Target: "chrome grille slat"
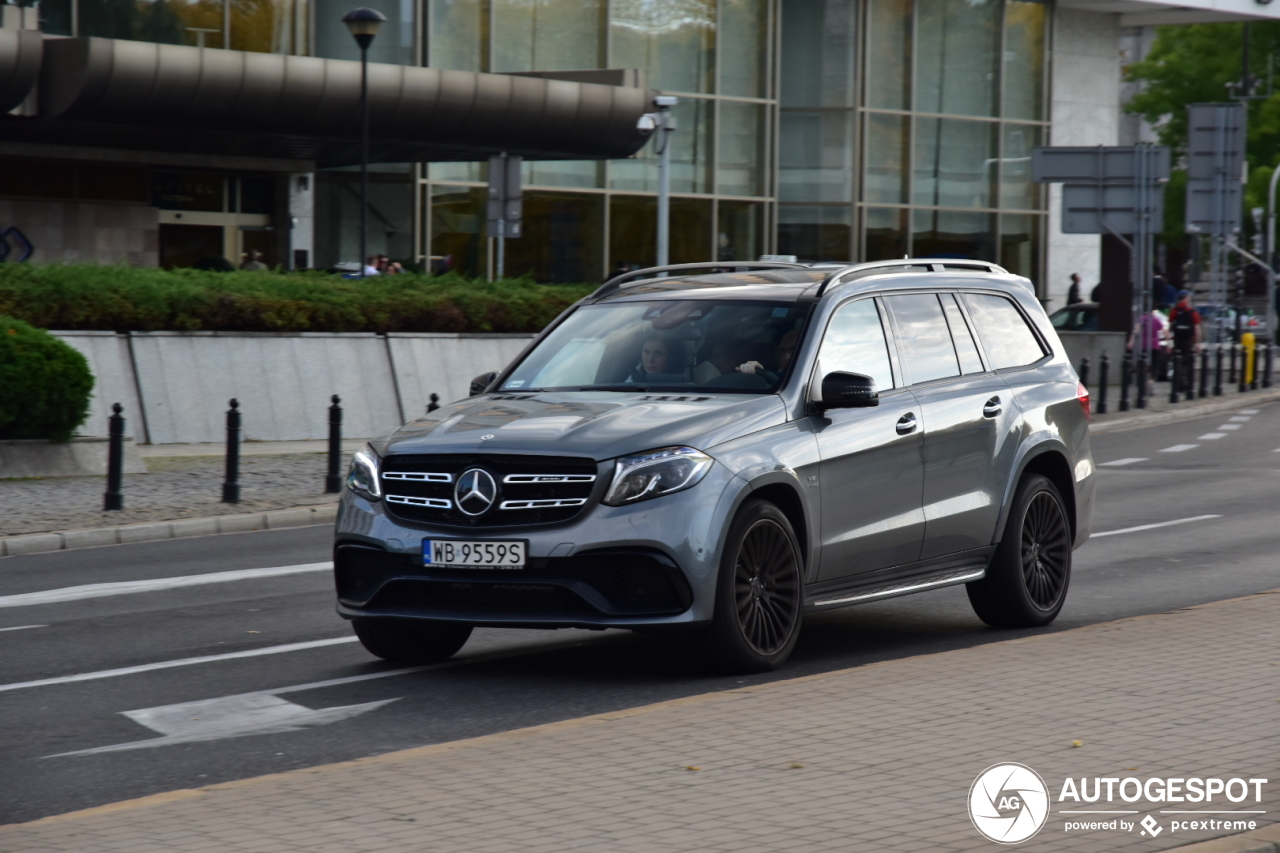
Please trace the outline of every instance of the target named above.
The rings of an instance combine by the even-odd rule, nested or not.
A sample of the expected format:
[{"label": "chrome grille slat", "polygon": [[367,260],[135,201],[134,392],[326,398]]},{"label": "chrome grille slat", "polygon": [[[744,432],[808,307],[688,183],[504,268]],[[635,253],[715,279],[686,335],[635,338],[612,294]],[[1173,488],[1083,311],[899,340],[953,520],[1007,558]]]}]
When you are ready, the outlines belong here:
[{"label": "chrome grille slat", "polygon": [[419,506],[447,510],[453,507],[452,502],[444,499],[410,496],[387,495],[385,499],[391,503],[401,504],[413,506]]},{"label": "chrome grille slat", "polygon": [[453,483],[453,475],[446,473],[420,472],[386,472],[382,475],[385,479],[424,482],[449,483]]},{"label": "chrome grille slat", "polygon": [[503,484],[543,484],[566,483],[593,483],[596,479],[596,475],[558,474],[508,474],[503,479]]},{"label": "chrome grille slat", "polygon": [[547,508],[578,507],[587,504],[587,498],[578,498],[576,499],[550,499],[516,500],[503,501],[498,509],[505,510],[536,509]]}]

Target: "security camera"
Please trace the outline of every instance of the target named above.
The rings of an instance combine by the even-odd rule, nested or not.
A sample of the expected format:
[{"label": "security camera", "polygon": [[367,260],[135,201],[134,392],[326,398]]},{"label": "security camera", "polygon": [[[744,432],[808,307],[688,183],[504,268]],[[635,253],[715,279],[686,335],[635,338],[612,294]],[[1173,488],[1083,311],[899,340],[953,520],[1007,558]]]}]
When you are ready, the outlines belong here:
[{"label": "security camera", "polygon": [[653,98],[653,104],[659,108],[668,108],[673,107],[678,104],[678,99],[676,96],[664,95],[658,95]]},{"label": "security camera", "polygon": [[650,134],[659,127],[656,117],[650,113],[646,113],[639,117],[637,121],[636,128],[640,133],[646,134]]}]

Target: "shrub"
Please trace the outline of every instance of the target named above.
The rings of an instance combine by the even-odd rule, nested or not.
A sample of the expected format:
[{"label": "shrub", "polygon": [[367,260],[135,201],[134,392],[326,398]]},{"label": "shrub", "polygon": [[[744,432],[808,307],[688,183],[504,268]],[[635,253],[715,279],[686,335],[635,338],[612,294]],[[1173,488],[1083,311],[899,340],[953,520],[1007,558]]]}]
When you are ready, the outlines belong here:
[{"label": "shrub", "polygon": [[94,381],[86,359],[76,350],[47,332],[15,319],[0,316],[0,439],[45,439],[66,442],[87,417],[90,394]]},{"label": "shrub", "polygon": [[0,313],[27,321],[35,326],[62,330],[290,332],[537,332],[568,306],[591,291],[594,285],[543,285],[524,278],[491,282],[454,275],[434,276],[417,274],[350,280],[319,272],[214,272],[188,269],[166,270],[117,266],[0,264]]}]

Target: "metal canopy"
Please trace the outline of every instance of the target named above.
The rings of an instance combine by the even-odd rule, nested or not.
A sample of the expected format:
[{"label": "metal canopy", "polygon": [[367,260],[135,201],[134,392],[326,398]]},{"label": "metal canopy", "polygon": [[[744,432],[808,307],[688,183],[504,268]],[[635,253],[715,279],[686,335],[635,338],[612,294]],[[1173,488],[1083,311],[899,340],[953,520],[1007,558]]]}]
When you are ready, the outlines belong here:
[{"label": "metal canopy", "polygon": [[[316,161],[325,167],[359,163],[359,62],[354,62],[93,38],[44,39],[40,66],[38,117],[0,119],[0,140],[192,153],[240,154]],[[372,162],[482,160],[498,150],[530,159],[600,159],[628,157],[644,145],[649,135],[637,129],[638,119],[649,109],[651,93],[644,88],[515,75],[487,74],[371,63],[369,70]],[[0,94],[15,88],[15,72],[31,65],[14,57],[25,44],[8,37],[0,40]]]}]

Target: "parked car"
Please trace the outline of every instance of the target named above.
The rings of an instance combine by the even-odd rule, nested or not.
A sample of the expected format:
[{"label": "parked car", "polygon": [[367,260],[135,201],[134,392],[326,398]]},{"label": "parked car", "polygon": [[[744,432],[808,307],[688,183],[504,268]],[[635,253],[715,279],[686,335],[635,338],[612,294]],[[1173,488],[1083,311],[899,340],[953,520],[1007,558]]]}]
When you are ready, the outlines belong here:
[{"label": "parked car", "polygon": [[1061,308],[1053,312],[1049,317],[1052,327],[1059,331],[1099,331],[1098,303],[1090,302],[1080,302]]},{"label": "parked car", "polygon": [[749,270],[699,275],[680,267],[626,273],[565,311],[506,369],[476,377],[473,397],[441,407],[355,454],[338,512],[334,558],[338,608],[369,652],[389,660],[436,661],[456,653],[476,626],[616,628],[689,632],[732,671],[768,671],[789,657],[808,613],[963,583],[977,616],[993,627],[1048,625],[1064,606],[1073,552],[1090,534],[1095,478],[1088,437],[1088,398],[1029,282],[994,265],[903,260],[820,270],[784,263],[741,264]]}]

